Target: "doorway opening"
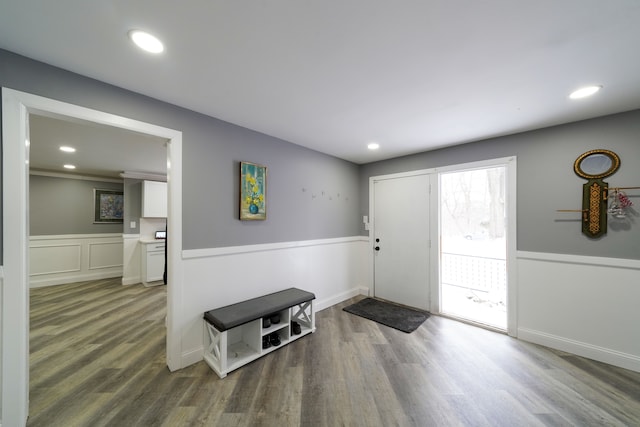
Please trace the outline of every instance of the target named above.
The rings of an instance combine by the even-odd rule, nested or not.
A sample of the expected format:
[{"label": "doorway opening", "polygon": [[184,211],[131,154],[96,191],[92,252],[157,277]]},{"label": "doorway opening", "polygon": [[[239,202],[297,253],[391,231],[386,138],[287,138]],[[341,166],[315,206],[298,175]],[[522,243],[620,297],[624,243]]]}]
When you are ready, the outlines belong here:
[{"label": "doorway opening", "polygon": [[120,128],[167,139],[169,143],[167,147],[169,224],[175,243],[168,246],[168,264],[166,356],[169,369],[173,371],[182,367],[179,326],[181,322],[179,309],[182,305],[182,196],[182,132],[150,124],[2,87],[3,109],[2,113],[3,191],[3,241],[4,275],[2,283],[2,342],[0,347],[2,354],[2,421],[10,425],[25,425],[28,416],[29,356],[29,265],[28,247],[29,243],[28,209],[29,115],[35,114],[53,117],[65,117]]},{"label": "doorway opening", "polygon": [[459,170],[439,174],[440,189],[439,193],[440,219],[440,310],[443,314],[506,331],[508,323],[507,312],[507,196],[507,168],[504,164],[468,170]]}]

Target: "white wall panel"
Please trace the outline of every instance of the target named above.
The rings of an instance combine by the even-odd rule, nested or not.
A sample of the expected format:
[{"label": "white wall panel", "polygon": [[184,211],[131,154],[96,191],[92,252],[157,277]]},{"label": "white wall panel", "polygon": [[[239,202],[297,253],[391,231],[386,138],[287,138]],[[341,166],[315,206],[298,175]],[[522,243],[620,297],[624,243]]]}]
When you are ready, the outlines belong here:
[{"label": "white wall panel", "polygon": [[185,260],[184,295],[185,324],[181,325],[183,332],[184,366],[202,359],[203,315],[205,311],[292,287],[296,287],[314,293],[316,297],[316,310],[318,311],[359,294],[368,294],[365,251],[369,248],[367,237],[352,238],[259,245],[202,250],[182,251]]},{"label": "white wall panel", "polygon": [[60,273],[79,272],[81,269],[81,264],[82,252],[80,243],[62,243],[58,244],[47,244],[37,246],[33,245],[29,247],[30,267],[30,275],[33,276]]},{"label": "white wall panel", "polygon": [[30,287],[38,287],[121,276],[123,269],[123,239],[121,233],[107,234],[69,235],[41,236],[31,236],[29,249],[30,263]]},{"label": "white wall panel", "polygon": [[88,267],[91,270],[108,268],[113,267],[123,267],[123,241],[121,237],[119,241],[97,242],[88,243],[89,254]]},{"label": "white wall panel", "polygon": [[522,339],[640,372],[640,311],[637,306],[640,299],[640,261],[555,254],[546,254],[518,252],[518,337]]},{"label": "white wall panel", "polygon": [[122,285],[129,285],[141,283],[141,250],[139,241],[140,239],[140,235],[137,234],[133,235],[123,235],[123,272]]}]

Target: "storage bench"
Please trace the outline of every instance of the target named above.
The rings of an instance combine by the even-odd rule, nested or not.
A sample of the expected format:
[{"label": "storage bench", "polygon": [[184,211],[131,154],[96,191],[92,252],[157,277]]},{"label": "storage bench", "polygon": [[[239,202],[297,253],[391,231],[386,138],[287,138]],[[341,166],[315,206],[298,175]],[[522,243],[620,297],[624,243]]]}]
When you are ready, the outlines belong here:
[{"label": "storage bench", "polygon": [[[315,331],[315,314],[313,308],[315,294],[295,288],[290,288],[285,290],[266,295],[208,311],[204,313],[205,345],[204,360],[222,379],[230,372],[299,338]],[[262,345],[265,340],[270,344],[266,347]],[[271,324],[271,319],[279,321]]]}]

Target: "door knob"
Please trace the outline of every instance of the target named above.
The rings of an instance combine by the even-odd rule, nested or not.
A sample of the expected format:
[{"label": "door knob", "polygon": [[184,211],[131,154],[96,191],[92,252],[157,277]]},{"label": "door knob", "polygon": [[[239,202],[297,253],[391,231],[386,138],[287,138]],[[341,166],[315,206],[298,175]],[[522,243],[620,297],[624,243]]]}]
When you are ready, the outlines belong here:
[{"label": "door knob", "polygon": [[378,250],[379,252],[380,248],[379,246],[375,246],[374,248],[377,252]]}]

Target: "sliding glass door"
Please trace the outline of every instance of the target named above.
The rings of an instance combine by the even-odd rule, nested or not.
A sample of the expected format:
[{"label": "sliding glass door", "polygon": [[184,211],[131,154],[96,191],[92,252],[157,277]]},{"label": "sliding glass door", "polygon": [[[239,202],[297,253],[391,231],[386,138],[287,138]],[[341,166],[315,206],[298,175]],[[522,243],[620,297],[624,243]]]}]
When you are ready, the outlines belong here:
[{"label": "sliding glass door", "polygon": [[448,172],[439,174],[440,186],[440,311],[444,314],[497,328],[503,330],[507,330],[507,243],[506,220],[506,166],[496,166],[478,169]]}]

